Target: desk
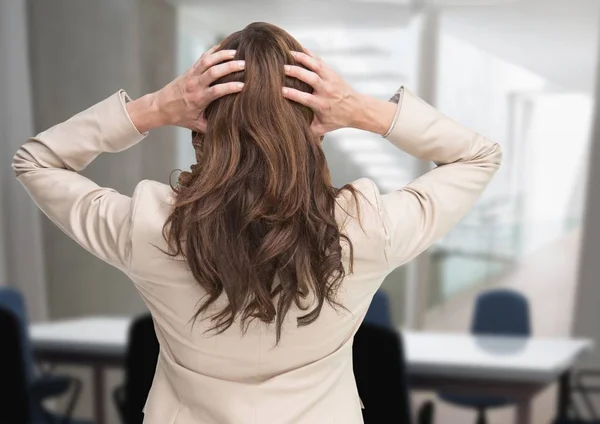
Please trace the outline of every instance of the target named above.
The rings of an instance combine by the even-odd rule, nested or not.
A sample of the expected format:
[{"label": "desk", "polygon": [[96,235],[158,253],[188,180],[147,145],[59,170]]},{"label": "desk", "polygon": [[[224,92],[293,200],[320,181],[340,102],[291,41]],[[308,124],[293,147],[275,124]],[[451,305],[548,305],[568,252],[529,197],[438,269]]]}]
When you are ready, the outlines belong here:
[{"label": "desk", "polygon": [[[593,349],[593,343],[587,340],[492,337],[477,337],[473,335],[402,331],[412,389],[417,390],[448,391],[464,394],[496,395],[515,399],[518,405],[518,424],[530,424],[529,403],[534,396],[549,385],[557,381],[561,382],[556,412],[560,416],[566,413],[569,397],[569,372],[580,356]],[[98,424],[105,424],[104,371],[107,367],[121,367],[124,362],[130,318],[109,318],[93,317],[38,324],[31,326],[31,337],[35,352],[40,360],[53,363],[72,364],[91,366],[93,370],[94,400],[95,416]]]},{"label": "desk", "polygon": [[484,395],[497,396],[514,399],[517,405],[517,423],[522,424],[530,424],[530,403],[534,396],[554,382],[559,382],[559,394],[557,402],[557,416],[566,418],[570,392],[569,383],[570,370],[580,357],[593,348],[593,342],[586,340],[504,337],[403,331],[406,358],[411,387],[416,390],[443,391],[467,395]]},{"label": "desk", "polygon": [[122,367],[124,363],[129,326],[131,322],[131,318],[113,318],[94,317],[59,321],[31,325],[30,334],[34,350],[38,360],[55,364],[82,365],[91,367],[93,372],[94,414],[97,424],[105,424],[105,384],[104,371],[110,367]]}]

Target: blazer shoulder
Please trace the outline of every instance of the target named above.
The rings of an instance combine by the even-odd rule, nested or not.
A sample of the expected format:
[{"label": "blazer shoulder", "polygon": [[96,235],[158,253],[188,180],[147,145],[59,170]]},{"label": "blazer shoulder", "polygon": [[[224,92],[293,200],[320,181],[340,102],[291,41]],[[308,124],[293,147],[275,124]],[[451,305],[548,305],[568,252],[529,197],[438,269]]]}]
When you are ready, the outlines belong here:
[{"label": "blazer shoulder", "polygon": [[149,244],[163,248],[165,243],[162,231],[165,223],[173,208],[175,198],[175,194],[173,190],[170,186],[151,180],[143,180],[137,185],[132,198],[132,240],[134,251],[144,250]]},{"label": "blazer shoulder", "polygon": [[371,179],[365,178],[361,178],[351,183],[361,194],[363,203],[367,203],[375,212],[379,213],[380,209],[380,194],[379,190],[377,186]]},{"label": "blazer shoulder", "polygon": [[166,219],[171,212],[175,198],[175,192],[171,187],[165,184],[150,180],[144,180],[137,184],[132,200],[134,215],[133,219],[145,221],[149,219],[153,221],[158,220],[163,217]]},{"label": "blazer shoulder", "polygon": [[352,217],[365,214],[370,215],[379,215],[380,209],[380,193],[375,183],[371,180],[367,178],[361,178],[347,185],[354,190],[342,190],[338,196],[337,201],[338,209],[342,211],[341,216],[345,215],[349,217]]},{"label": "blazer shoulder", "polygon": [[385,244],[386,236],[380,211],[381,198],[379,190],[372,180],[365,178],[361,178],[349,184],[355,190],[342,190],[337,200],[336,217],[341,232],[350,238],[354,245],[357,256],[368,256],[373,262],[384,258],[383,250]]}]

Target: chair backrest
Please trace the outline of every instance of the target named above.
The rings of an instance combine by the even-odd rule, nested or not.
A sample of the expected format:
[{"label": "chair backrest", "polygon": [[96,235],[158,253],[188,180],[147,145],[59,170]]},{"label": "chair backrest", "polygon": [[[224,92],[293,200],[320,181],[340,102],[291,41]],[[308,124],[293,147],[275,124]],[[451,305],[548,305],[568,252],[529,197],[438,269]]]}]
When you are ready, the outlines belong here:
[{"label": "chair backrest", "polygon": [[382,290],[378,290],[375,294],[370,305],[363,322],[387,328],[393,328],[389,298],[387,294]]},{"label": "chair backrest", "polygon": [[125,403],[124,414],[127,424],[141,424],[143,421],[143,415],[142,411],[152,384],[156,368],[159,352],[159,343],[156,336],[153,320],[150,315],[145,315],[136,319],[132,324],[129,333],[128,349],[126,360],[125,393]]},{"label": "chair backrest", "polygon": [[354,337],[353,350],[353,368],[359,394],[364,405],[363,418],[365,424],[392,423],[411,423],[411,414],[404,353],[401,334],[391,329],[367,323],[363,323]]},{"label": "chair backrest", "polygon": [[516,291],[507,289],[496,289],[481,293],[477,298],[472,321],[472,333],[477,334],[486,335],[527,336],[531,335],[531,329],[529,305],[528,301],[524,295]]},{"label": "chair backrest", "polygon": [[34,375],[34,355],[29,336],[28,327],[28,321],[25,301],[23,295],[16,289],[9,287],[0,287],[0,308],[12,312],[18,321],[19,327],[19,332],[25,369],[25,375],[28,382],[32,382]]},{"label": "chair backrest", "polygon": [[0,393],[2,397],[0,411],[0,424],[28,424],[29,420],[29,405],[26,376],[25,377],[20,327],[19,321],[15,314],[9,310],[0,308],[0,335],[2,341],[0,351]]}]

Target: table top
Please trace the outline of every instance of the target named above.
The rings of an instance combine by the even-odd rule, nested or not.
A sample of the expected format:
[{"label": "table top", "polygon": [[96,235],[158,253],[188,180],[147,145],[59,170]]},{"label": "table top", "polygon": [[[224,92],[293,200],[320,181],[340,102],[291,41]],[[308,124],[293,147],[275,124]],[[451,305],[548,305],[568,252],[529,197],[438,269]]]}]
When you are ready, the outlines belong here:
[{"label": "table top", "polygon": [[30,325],[30,336],[35,350],[39,352],[56,351],[68,351],[72,353],[102,355],[120,355],[124,357],[126,350],[129,327],[132,321],[130,317],[90,317],[83,318],[55,321]]},{"label": "table top", "polygon": [[440,333],[403,331],[405,353],[409,371],[412,375],[459,377],[475,379],[490,379],[512,381],[543,382],[553,380],[573,365],[583,355],[593,349],[593,341],[584,339],[483,336],[467,334]]},{"label": "table top", "polygon": [[[488,336],[478,336],[467,334],[402,331],[406,358],[409,373],[413,375],[430,376],[438,376],[536,382],[551,381],[572,366],[582,355],[594,348],[591,340],[562,338],[523,338]],[[90,317],[35,324],[31,326],[30,333],[34,349],[39,352],[65,352],[82,355],[91,354],[96,355],[125,356],[130,318]]]}]

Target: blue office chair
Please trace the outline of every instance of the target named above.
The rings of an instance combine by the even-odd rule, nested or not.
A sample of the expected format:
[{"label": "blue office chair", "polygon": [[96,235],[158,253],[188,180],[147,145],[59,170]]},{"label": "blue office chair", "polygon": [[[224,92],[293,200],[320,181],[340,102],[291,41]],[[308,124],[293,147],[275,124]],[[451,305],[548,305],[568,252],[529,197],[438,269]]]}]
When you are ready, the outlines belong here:
[{"label": "blue office chair", "polygon": [[365,323],[387,328],[393,328],[393,321],[391,317],[391,312],[389,299],[387,294],[383,290],[378,290],[375,294],[369,308],[363,321]]},{"label": "blue office chair", "polygon": [[[20,292],[10,287],[0,287],[0,308],[14,315],[19,324],[19,334],[23,358],[24,374],[29,397],[31,422],[35,424],[40,423],[63,423],[68,424],[76,422],[70,419],[77,402],[81,388],[81,382],[75,378],[46,372],[38,373],[35,366],[35,359],[28,333],[28,322],[24,298]],[[72,388],[73,390],[64,415],[57,416],[45,410],[42,404],[44,400],[66,394]]]},{"label": "blue office chair", "polygon": [[[477,299],[471,326],[471,333],[478,335],[518,336],[527,337],[531,335],[531,329],[529,303],[523,295],[515,291],[507,289],[495,289],[480,294]],[[448,393],[439,393],[440,398],[447,402],[459,406],[473,408],[478,411],[477,424],[485,424],[487,420],[485,413],[487,409],[507,406],[515,403],[511,399],[483,396],[461,396]]]}]

